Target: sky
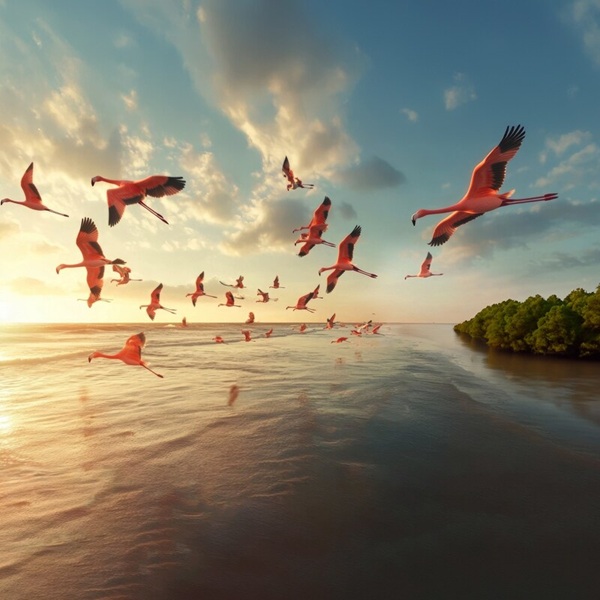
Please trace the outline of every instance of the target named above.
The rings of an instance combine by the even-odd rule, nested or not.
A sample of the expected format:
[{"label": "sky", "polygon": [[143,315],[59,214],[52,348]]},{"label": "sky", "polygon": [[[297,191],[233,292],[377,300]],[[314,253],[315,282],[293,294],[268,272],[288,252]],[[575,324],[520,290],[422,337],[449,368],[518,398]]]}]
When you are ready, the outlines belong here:
[{"label": "sky", "polygon": [[[45,204],[70,218],[6,203],[0,209],[0,322],[143,322],[151,291],[162,282],[161,303],[177,312],[158,311],[155,322],[243,322],[251,310],[257,322],[324,321],[334,313],[342,322],[461,322],[491,303],[537,295],[563,297],[577,287],[593,292],[600,282],[600,0],[506,0],[492,11],[481,1],[385,0],[103,0],[0,0],[0,198],[24,200],[19,180],[33,161],[34,181]],[[466,224],[442,247],[427,246],[439,217],[431,216],[410,223],[415,210],[452,205],[465,194],[474,166],[498,143],[508,125],[524,125],[527,138],[508,166],[502,191],[516,189],[515,198],[556,191],[557,201],[502,208]],[[326,195],[332,203],[324,239],[337,244],[358,224],[363,230],[354,252],[355,265],[378,275],[377,280],[347,272],[329,295],[319,268],[335,263],[338,250],[320,245],[300,258],[292,229],[306,224]],[[154,173],[185,177],[185,190],[169,198],[149,198],[147,203],[170,222],[166,225],[140,206],[128,206],[120,223],[109,229],[105,183],[90,184],[92,176],[137,180]],[[105,257],[124,259],[138,281],[117,287],[108,266],[102,296],[90,309],[84,268],[55,271],[57,264],[81,261],[75,241],[83,217],[94,220]],[[246,285],[239,308],[218,307],[227,289],[242,274]],[[298,177],[316,187],[287,191],[281,168],[285,155]],[[320,284],[323,298],[311,301],[315,314],[285,308]],[[219,299],[200,298],[194,308],[186,296],[203,270],[205,290]],[[442,277],[404,279],[417,272],[428,251],[433,254],[432,270]],[[257,304],[259,288],[278,300]],[[284,289],[268,290],[277,274]]]}]

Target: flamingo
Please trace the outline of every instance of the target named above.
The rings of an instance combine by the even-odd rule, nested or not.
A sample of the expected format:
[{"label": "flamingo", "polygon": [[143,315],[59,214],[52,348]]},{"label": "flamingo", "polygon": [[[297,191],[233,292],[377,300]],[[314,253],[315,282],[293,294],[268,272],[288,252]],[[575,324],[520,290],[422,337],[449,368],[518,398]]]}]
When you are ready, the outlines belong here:
[{"label": "flamingo", "polygon": [[107,190],[107,197],[109,212],[109,226],[113,226],[121,221],[126,205],[138,204],[146,209],[166,224],[169,224],[164,217],[144,203],[144,199],[148,196],[160,198],[166,195],[173,195],[179,192],[185,187],[186,181],[180,176],[174,177],[166,175],[153,175],[141,180],[134,181],[109,179],[99,175],[91,178],[91,186],[98,182],[105,182],[119,187]]},{"label": "flamingo", "polygon": [[330,318],[328,318],[326,324],[325,329],[331,329],[334,327],[335,323],[336,312]]},{"label": "flamingo", "polygon": [[87,301],[89,307],[100,298],[101,291],[103,286],[104,269],[107,264],[118,265],[122,265],[126,262],[119,258],[112,260],[106,259],[98,242],[98,231],[94,222],[90,218],[86,217],[81,220],[80,229],[76,238],[76,243],[82,254],[83,259],[81,262],[72,264],[61,264],[56,267],[57,275],[63,268],[70,268],[85,267],[87,271],[87,283],[90,290],[90,296]]},{"label": "flamingo", "polygon": [[51,209],[45,206],[42,201],[41,197],[33,181],[33,161],[27,169],[21,179],[21,187],[25,196],[25,200],[21,202],[9,198],[5,198],[0,201],[0,205],[7,203],[13,203],[21,205],[34,210],[42,211],[46,211],[66,217],[69,215]]},{"label": "flamingo", "polygon": [[183,317],[181,324],[182,329],[183,328],[187,328],[188,326],[186,317]]},{"label": "flamingo", "polygon": [[321,204],[317,207],[313,213],[313,216],[310,222],[307,226],[302,226],[298,228],[292,230],[293,233],[303,230],[308,230],[312,227],[317,225],[321,226],[323,231],[326,231],[328,226],[326,222],[331,206],[331,202],[330,198],[326,196]]},{"label": "flamingo", "polygon": [[146,306],[146,311],[151,320],[154,320],[155,316],[156,310],[161,309],[165,310],[173,314],[177,310],[162,306],[160,303],[160,294],[163,287],[162,282],[151,292],[151,299],[150,304],[144,305],[140,305],[140,309]]},{"label": "flamingo", "polygon": [[216,298],[216,296],[206,294],[204,291],[203,278],[204,280],[204,270],[196,279],[195,286],[196,284],[196,290],[192,293],[185,294],[187,298],[191,296],[191,299],[193,306],[196,306],[196,302],[198,297],[205,296],[213,298]]},{"label": "flamingo", "polygon": [[307,306],[308,302],[313,299],[313,292],[309,292],[309,293],[302,296],[298,299],[295,306],[287,306],[286,309],[301,310],[306,310],[310,312],[315,312],[315,309],[309,308]]},{"label": "flamingo", "polygon": [[371,332],[373,334],[379,334],[379,329],[380,329],[382,325],[381,324],[377,324],[379,325],[374,326]]},{"label": "flamingo", "polygon": [[323,297],[319,296],[318,295],[320,288],[320,284],[313,290],[312,295],[312,299],[323,299]]},{"label": "flamingo", "polygon": [[427,278],[431,276],[440,276],[444,273],[432,273],[430,270],[432,259],[433,258],[430,252],[428,252],[425,259],[421,265],[419,274],[413,275],[406,275],[404,279],[411,278]]},{"label": "flamingo", "polygon": [[272,335],[273,331],[273,328],[270,329],[264,333],[265,337],[268,338]]},{"label": "flamingo", "polygon": [[237,279],[235,284],[228,284],[221,281],[220,282],[222,285],[235,288],[236,289],[243,289],[245,286],[243,282],[244,278],[244,276],[240,275]]},{"label": "flamingo", "polygon": [[338,250],[338,257],[337,261],[334,265],[319,269],[319,275],[328,270],[334,271],[328,276],[326,292],[329,293],[334,289],[340,276],[346,271],[354,271],[375,279],[377,274],[370,273],[358,268],[352,263],[354,247],[358,240],[361,234],[361,227],[356,225],[350,234],[345,237],[339,245]]},{"label": "flamingo", "polygon": [[503,183],[505,178],[507,164],[516,154],[520,147],[525,136],[525,130],[522,125],[507,127],[501,140],[473,170],[468,190],[461,200],[454,204],[443,208],[435,209],[420,209],[412,215],[412,224],[416,225],[416,220],[425,216],[434,214],[451,213],[436,225],[429,246],[439,246],[448,241],[458,227],[488,212],[504,206],[557,199],[558,193],[549,193],[539,196],[517,199],[511,198],[515,190],[500,194],[499,190]]},{"label": "flamingo", "polygon": [[244,336],[246,342],[252,341],[251,336],[251,332],[248,330],[241,330],[241,332]]},{"label": "flamingo", "polygon": [[304,333],[306,331],[307,327],[308,326],[304,323],[302,323],[299,327],[299,329],[298,329],[300,333]]},{"label": "flamingo", "polygon": [[279,278],[277,274],[271,287],[270,285],[270,288],[275,289],[284,289],[283,286],[280,286]]},{"label": "flamingo", "polygon": [[131,269],[128,267],[121,266],[117,264],[113,264],[112,268],[114,272],[116,272],[120,275],[120,279],[111,279],[111,282],[117,282],[117,286],[126,284],[132,281],[142,281],[142,279],[134,279],[130,278]]},{"label": "flamingo", "polygon": [[255,320],[255,316],[253,312],[249,312],[248,318],[245,322],[245,324],[250,324],[254,323]]},{"label": "flamingo", "polygon": [[270,296],[268,292],[264,292],[259,288],[257,291],[257,295],[261,295],[262,299],[255,301],[257,302],[266,303],[270,301],[276,301],[279,299],[277,298],[270,298]]},{"label": "flamingo", "polygon": [[340,337],[335,340],[332,340],[331,343],[340,343],[348,341],[348,338],[346,337]]},{"label": "flamingo", "polygon": [[303,257],[306,256],[315,245],[322,244],[331,247],[335,247],[335,244],[326,241],[322,239],[323,229],[321,225],[315,225],[310,228],[308,233],[304,233],[295,241],[294,245],[301,243],[303,244],[297,256]]},{"label": "flamingo", "polygon": [[216,342],[214,343],[225,343],[224,339],[219,335],[218,335],[211,339]]},{"label": "flamingo", "polygon": [[241,307],[241,305],[238,305],[234,304],[234,297],[232,292],[228,291],[225,293],[226,299],[226,303],[219,303],[218,306],[237,307]]},{"label": "flamingo", "polygon": [[314,188],[314,184],[308,184],[304,183],[297,177],[295,177],[294,173],[290,167],[289,161],[286,155],[282,167],[283,175],[288,181],[287,187],[287,191],[290,191],[290,189],[305,188]]},{"label": "flamingo", "polygon": [[92,352],[88,357],[88,362],[95,358],[118,359],[129,365],[140,365],[158,377],[163,378],[163,376],[149,368],[145,362],[141,357],[141,351],[145,344],[146,339],[145,334],[143,332],[131,336],[127,339],[123,348],[117,354],[107,354],[97,351]]}]

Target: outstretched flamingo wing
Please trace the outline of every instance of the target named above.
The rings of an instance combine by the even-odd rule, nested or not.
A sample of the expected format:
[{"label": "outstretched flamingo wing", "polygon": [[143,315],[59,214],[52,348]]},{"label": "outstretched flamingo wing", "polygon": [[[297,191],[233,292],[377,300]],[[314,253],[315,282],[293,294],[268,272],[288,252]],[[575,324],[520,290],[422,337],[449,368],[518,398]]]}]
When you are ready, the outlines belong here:
[{"label": "outstretched flamingo wing", "polygon": [[[324,225],[326,220],[327,220],[329,211],[331,206],[331,201],[329,197],[325,197],[323,202],[314,210],[313,217],[309,226],[309,230],[313,225]],[[321,229],[324,230],[327,228],[326,225]]]},{"label": "outstretched flamingo wing", "polygon": [[26,201],[30,203],[36,203],[41,204],[42,200],[40,195],[33,181],[33,161],[27,169],[23,175],[21,181],[21,186],[25,195]]},{"label": "outstretched flamingo wing", "polygon": [[452,213],[438,223],[434,230],[432,239],[429,243],[430,246],[439,246],[448,241],[458,227],[482,215],[484,213],[479,213],[475,214],[457,211]]},{"label": "outstretched flamingo wing", "polygon": [[107,198],[109,210],[109,226],[114,226],[120,221],[127,205],[137,204],[144,199],[145,195],[143,191],[133,182],[124,182],[121,186],[107,190]]},{"label": "outstretched flamingo wing", "polygon": [[163,284],[161,283],[152,291],[151,296],[151,303],[154,304],[159,304],[160,302],[160,294],[163,287]]},{"label": "outstretched flamingo wing", "polygon": [[89,217],[82,218],[80,229],[76,238],[76,243],[82,253],[84,260],[104,258],[103,252],[97,241],[98,239],[98,231],[96,225]]},{"label": "outstretched flamingo wing", "polygon": [[426,258],[423,262],[421,266],[420,275],[421,277],[426,276],[430,271],[430,269],[432,261],[432,256],[430,252],[428,252]]},{"label": "outstretched flamingo wing", "polygon": [[130,336],[126,341],[124,346],[121,351],[122,359],[126,363],[128,358],[134,362],[141,361],[141,351],[145,343],[145,335],[143,332],[138,334]]},{"label": "outstretched flamingo wing", "polygon": [[344,270],[339,269],[337,270],[333,270],[327,278],[327,284],[326,293],[330,293],[335,287],[339,278],[344,274]]},{"label": "outstretched flamingo wing", "polygon": [[285,156],[282,167],[282,170],[284,175],[289,181],[293,183],[294,179],[294,175],[293,172],[290,167],[289,161],[287,156]]},{"label": "outstretched flamingo wing", "polygon": [[501,187],[505,178],[507,162],[515,156],[519,149],[525,137],[525,130],[522,125],[507,127],[503,137],[497,146],[493,148],[483,160],[474,169],[466,196],[478,196],[490,191],[498,191]]},{"label": "outstretched flamingo wing", "polygon": [[86,267],[87,273],[86,281],[88,286],[90,290],[90,293],[95,299],[99,299],[103,286],[103,280],[105,268],[104,265],[100,267]]},{"label": "outstretched flamingo wing", "polygon": [[358,240],[361,234],[361,226],[356,225],[350,234],[345,237],[339,245],[338,252],[338,263],[347,262],[352,262],[354,246]]},{"label": "outstretched flamingo wing", "polygon": [[145,194],[154,197],[162,197],[166,195],[173,195],[184,189],[186,182],[181,176],[153,175],[137,182],[140,188],[144,190]]}]

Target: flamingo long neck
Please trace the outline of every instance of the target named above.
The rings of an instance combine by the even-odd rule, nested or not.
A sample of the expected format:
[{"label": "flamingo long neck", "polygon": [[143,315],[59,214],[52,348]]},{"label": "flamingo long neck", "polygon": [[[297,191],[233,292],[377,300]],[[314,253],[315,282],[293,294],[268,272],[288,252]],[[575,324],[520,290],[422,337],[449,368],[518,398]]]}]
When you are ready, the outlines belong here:
[{"label": "flamingo long neck", "polygon": [[81,263],[69,264],[63,264],[59,265],[58,270],[61,270],[65,268],[73,268],[86,266],[84,262],[79,262]]},{"label": "flamingo long neck", "polygon": [[461,207],[460,202],[449,206],[436,209],[422,209],[422,216],[432,215],[437,214],[441,214],[458,211],[465,209]]},{"label": "flamingo long neck", "polygon": [[120,358],[119,354],[108,354],[98,351],[92,353],[91,358],[97,358],[116,359],[120,359]]},{"label": "flamingo long neck", "polygon": [[119,186],[123,183],[123,180],[110,179],[99,175],[94,178],[96,183],[100,181],[108,183]]}]

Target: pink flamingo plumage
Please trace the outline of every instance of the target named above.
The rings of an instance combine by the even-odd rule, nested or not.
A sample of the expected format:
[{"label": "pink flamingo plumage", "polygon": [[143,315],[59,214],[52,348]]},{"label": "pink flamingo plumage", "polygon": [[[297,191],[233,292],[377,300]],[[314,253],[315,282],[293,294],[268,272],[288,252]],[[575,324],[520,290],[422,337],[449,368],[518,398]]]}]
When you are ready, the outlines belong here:
[{"label": "pink flamingo plumage", "polygon": [[90,290],[90,295],[87,301],[89,307],[96,301],[99,300],[103,285],[104,270],[106,265],[110,264],[115,265],[122,265],[126,262],[119,258],[112,260],[106,258],[98,242],[98,231],[94,222],[90,218],[86,217],[81,220],[80,229],[76,238],[76,243],[82,254],[83,259],[81,262],[72,264],[61,264],[56,267],[57,274],[64,268],[72,268],[85,267],[87,272],[87,284]]},{"label": "pink flamingo plumage", "polygon": [[356,225],[350,234],[345,237],[339,245],[338,250],[338,257],[337,261],[334,265],[319,269],[319,275],[328,270],[332,270],[332,273],[328,276],[326,292],[329,293],[334,289],[340,276],[346,271],[354,271],[375,279],[377,274],[367,272],[357,267],[352,263],[354,248],[361,234],[361,227]]},{"label": "pink flamingo plumage", "polygon": [[225,293],[226,299],[226,303],[219,303],[218,306],[237,307],[241,307],[241,305],[237,305],[234,303],[235,301],[233,294],[230,290]]},{"label": "pink flamingo plumage", "polygon": [[126,284],[132,281],[142,281],[142,279],[134,279],[130,277],[131,270],[129,267],[121,266],[117,264],[113,264],[112,268],[114,272],[116,272],[120,275],[120,279],[111,279],[111,283],[113,282],[117,282],[117,286]]},{"label": "pink flamingo plumage", "polygon": [[150,369],[141,357],[141,351],[145,344],[145,334],[142,332],[128,338],[123,348],[117,354],[107,354],[97,351],[92,352],[88,357],[88,362],[91,362],[95,358],[118,359],[129,365],[138,365],[143,367],[160,378],[164,376]]},{"label": "pink flamingo plumage", "polygon": [[315,309],[307,307],[308,302],[313,299],[313,291],[300,297],[297,302],[295,306],[287,306],[286,309],[301,310],[306,310],[310,312],[315,312]]},{"label": "pink flamingo plumage", "polygon": [[283,175],[288,181],[287,186],[287,191],[290,191],[290,189],[305,188],[313,188],[314,184],[303,183],[299,178],[294,175],[294,173],[290,167],[290,164],[287,156],[286,156],[283,163],[282,167]]},{"label": "pink flamingo plumage", "polygon": [[159,198],[165,196],[173,195],[181,191],[185,186],[185,180],[181,177],[176,177],[165,175],[153,175],[138,181],[110,179],[97,175],[90,180],[93,187],[97,182],[104,182],[118,186],[107,190],[107,197],[109,212],[109,226],[113,226],[120,222],[127,205],[139,204],[165,223],[169,224],[164,217],[144,203],[144,199],[148,196]]},{"label": "pink flamingo plumage", "polygon": [[146,306],[146,311],[151,320],[154,320],[156,311],[160,309],[165,310],[173,314],[177,310],[162,306],[160,303],[160,294],[163,287],[162,282],[151,292],[151,299],[150,304],[144,305],[140,305],[140,309]]},{"label": "pink flamingo plumage", "polygon": [[433,258],[430,252],[428,252],[424,261],[422,262],[419,274],[413,275],[406,275],[404,279],[411,278],[427,278],[433,276],[440,276],[444,273],[432,273],[430,270],[432,259]]},{"label": "pink flamingo plumage", "polygon": [[21,187],[25,196],[25,201],[17,201],[9,198],[5,198],[0,201],[0,205],[7,203],[12,203],[21,205],[34,210],[42,211],[46,211],[66,217],[68,217],[68,215],[51,209],[44,205],[38,190],[33,181],[33,161],[27,169],[21,179]]},{"label": "pink flamingo plumage", "polygon": [[308,230],[312,227],[317,226],[321,226],[322,231],[326,231],[328,226],[326,222],[329,212],[331,208],[331,202],[330,198],[326,196],[323,201],[315,210],[313,214],[312,218],[310,222],[307,226],[302,226],[298,228],[292,230],[293,233],[303,230]]},{"label": "pink flamingo plumage", "polygon": [[270,288],[275,289],[280,289],[280,288],[284,289],[280,284],[278,275],[276,275],[272,286],[269,286]]},{"label": "pink flamingo plumage", "polygon": [[452,213],[437,224],[434,230],[432,238],[428,245],[437,246],[444,244],[453,234],[458,227],[486,213],[501,207],[532,202],[545,201],[556,199],[559,195],[555,193],[549,193],[539,196],[517,199],[511,198],[515,189],[500,194],[499,190],[503,183],[505,178],[507,164],[517,153],[525,136],[525,130],[522,125],[507,127],[502,139],[474,169],[468,190],[461,200],[454,204],[443,208],[435,209],[420,209],[412,215],[412,223],[416,225],[416,220],[428,215],[447,213]]},{"label": "pink flamingo plumage", "polygon": [[322,239],[323,229],[321,225],[317,225],[310,227],[309,232],[301,234],[301,237],[296,240],[294,244],[302,243],[303,245],[299,251],[298,256],[302,257],[306,256],[315,245],[322,244],[331,247],[335,247],[335,244],[326,241]]},{"label": "pink flamingo plumage", "polygon": [[204,286],[203,282],[204,276],[204,270],[196,279],[195,286],[196,284],[196,288],[194,292],[186,294],[186,298],[191,296],[191,299],[193,306],[196,306],[196,302],[198,297],[205,296],[213,298],[216,298],[216,296],[206,294],[204,291]]}]

